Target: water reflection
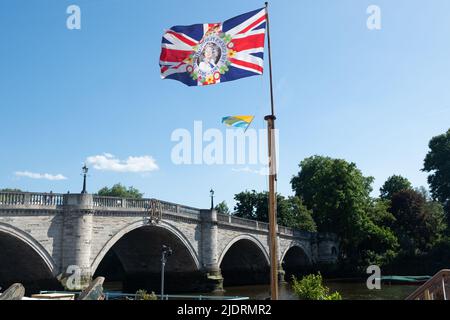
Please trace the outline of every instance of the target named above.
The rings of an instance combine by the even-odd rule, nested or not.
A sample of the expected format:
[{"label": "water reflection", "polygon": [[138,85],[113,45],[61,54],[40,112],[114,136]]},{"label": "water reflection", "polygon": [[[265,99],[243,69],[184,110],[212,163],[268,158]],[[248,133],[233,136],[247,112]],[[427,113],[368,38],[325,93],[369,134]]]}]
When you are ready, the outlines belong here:
[{"label": "water reflection", "polygon": [[[344,300],[403,300],[419,286],[413,285],[382,285],[381,290],[368,290],[364,282],[351,282],[325,281],[324,284],[330,288],[330,292],[339,291]],[[270,285],[252,285],[250,286],[225,287],[225,292],[212,294],[204,292],[203,293],[195,292],[187,293],[190,295],[198,295],[235,296],[239,296],[248,297],[253,300],[264,300],[270,297]],[[281,300],[297,300],[289,284],[285,283],[280,285],[279,295]],[[121,283],[105,283],[105,289],[108,291],[121,291]],[[154,292],[158,293],[158,289]]]},{"label": "water reflection", "polygon": [[[418,287],[414,285],[382,285],[381,290],[368,290],[365,283],[353,282],[334,282],[326,281],[325,285],[330,288],[330,292],[336,291],[340,292],[344,300],[403,300]],[[221,295],[230,296],[245,296],[251,299],[262,300],[266,299],[270,297],[270,286],[266,285],[256,285],[254,286],[230,287],[226,288],[226,292]],[[281,300],[297,300],[289,284],[281,284],[279,293]]]}]

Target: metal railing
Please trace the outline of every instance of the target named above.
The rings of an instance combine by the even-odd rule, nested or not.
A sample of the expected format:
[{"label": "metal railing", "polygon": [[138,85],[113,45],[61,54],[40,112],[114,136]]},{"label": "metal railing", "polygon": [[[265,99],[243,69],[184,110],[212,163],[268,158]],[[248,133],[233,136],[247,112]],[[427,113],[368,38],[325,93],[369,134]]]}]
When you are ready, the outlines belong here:
[{"label": "metal railing", "polygon": [[440,271],[423,285],[414,291],[411,295],[406,298],[406,300],[448,300],[450,297],[450,269],[445,269]]},{"label": "metal railing", "polygon": [[[164,294],[163,296],[156,294],[157,300],[249,300],[249,297],[233,296],[225,296],[197,295],[168,295]],[[110,292],[106,291],[108,292],[104,292],[105,300],[137,300],[139,295],[137,294],[126,293],[118,292]],[[40,294],[74,294],[75,298],[79,296],[81,292],[69,291],[40,291]]]}]

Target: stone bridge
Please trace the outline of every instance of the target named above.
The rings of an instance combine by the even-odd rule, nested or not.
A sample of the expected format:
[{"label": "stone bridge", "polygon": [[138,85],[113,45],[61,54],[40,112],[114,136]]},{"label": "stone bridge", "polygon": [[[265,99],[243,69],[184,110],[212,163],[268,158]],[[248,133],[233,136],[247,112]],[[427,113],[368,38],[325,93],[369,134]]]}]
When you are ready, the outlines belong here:
[{"label": "stone bridge", "polygon": [[[218,214],[213,210],[204,210],[152,199],[128,199],[104,197],[87,194],[22,193],[4,192],[0,194],[0,286],[5,287],[15,281],[24,283],[30,290],[59,288],[61,280],[67,286],[70,279],[71,289],[82,289],[91,278],[102,275],[110,282],[120,282],[123,290],[129,291],[144,288],[159,292],[162,244],[173,248],[173,255],[169,257],[166,266],[166,288],[173,291],[216,290],[228,285],[264,283],[269,281],[269,253],[268,224],[227,215]],[[286,274],[306,272],[319,263],[335,263],[338,253],[338,243],[333,235],[307,232],[279,226],[278,231],[280,279]]]}]

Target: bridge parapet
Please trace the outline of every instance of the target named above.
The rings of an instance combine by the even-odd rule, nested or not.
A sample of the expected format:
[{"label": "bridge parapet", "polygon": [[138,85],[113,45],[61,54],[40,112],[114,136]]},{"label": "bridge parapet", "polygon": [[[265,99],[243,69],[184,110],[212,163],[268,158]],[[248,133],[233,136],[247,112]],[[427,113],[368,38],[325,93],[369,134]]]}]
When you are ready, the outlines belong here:
[{"label": "bridge parapet", "polygon": [[[135,211],[140,213],[144,211],[148,211],[154,203],[159,204],[163,212],[172,213],[177,213],[195,215],[200,215],[200,209],[159,200],[155,199],[133,199],[113,197],[105,197],[93,195],[93,209],[118,210]],[[61,207],[72,204],[68,202],[73,201],[75,194],[38,193],[22,192],[0,192],[0,208],[21,208],[26,209],[31,208],[35,209],[39,208],[43,208],[47,209]]]},{"label": "bridge parapet", "polygon": [[[141,215],[156,208],[163,215],[176,215],[200,219],[201,209],[196,208],[159,200],[155,199],[136,199],[113,197],[108,197],[93,195],[92,198],[93,211],[124,211]],[[36,193],[22,192],[0,192],[0,208],[9,209],[63,209],[63,206],[72,205],[75,194]],[[219,224],[234,226],[257,231],[268,232],[269,228],[268,223],[247,219],[241,218],[231,215],[218,214],[217,219]],[[280,235],[309,239],[313,235],[307,232],[279,225],[278,230]]]},{"label": "bridge parapet", "polygon": [[178,214],[176,213],[196,215],[199,216],[201,210],[196,208],[190,207],[168,202],[155,199],[130,199],[124,198],[110,197],[94,196],[93,199],[94,204],[94,208],[97,208],[113,210],[118,210],[135,211],[139,212],[148,211],[156,205],[162,212],[169,213]]},{"label": "bridge parapet", "polygon": [[[269,230],[269,224],[261,221],[246,219],[237,217],[232,215],[228,215],[218,214],[217,216],[219,224],[223,224],[227,225],[244,227],[245,228],[259,231],[268,232]],[[278,226],[278,233],[281,235],[298,238],[309,239],[315,234],[313,233],[304,231],[288,227],[282,226]]]},{"label": "bridge parapet", "polygon": [[13,207],[34,208],[45,207],[46,209],[51,208],[56,208],[64,205],[64,194],[44,193],[16,192],[0,192],[0,207],[4,208]]}]

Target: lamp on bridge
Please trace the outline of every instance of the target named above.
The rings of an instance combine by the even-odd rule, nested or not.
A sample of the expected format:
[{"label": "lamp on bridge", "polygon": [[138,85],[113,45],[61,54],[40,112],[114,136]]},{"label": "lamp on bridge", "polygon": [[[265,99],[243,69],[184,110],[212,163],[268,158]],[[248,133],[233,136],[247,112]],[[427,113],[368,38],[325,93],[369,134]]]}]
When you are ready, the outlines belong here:
[{"label": "lamp on bridge", "polygon": [[214,210],[214,191],[211,187],[210,193],[211,201],[211,210]]},{"label": "lamp on bridge", "polygon": [[88,193],[87,192],[86,187],[86,179],[88,171],[89,170],[87,166],[86,165],[85,163],[83,167],[82,166],[83,178],[84,178],[83,181],[83,189],[81,193],[84,194]]}]

